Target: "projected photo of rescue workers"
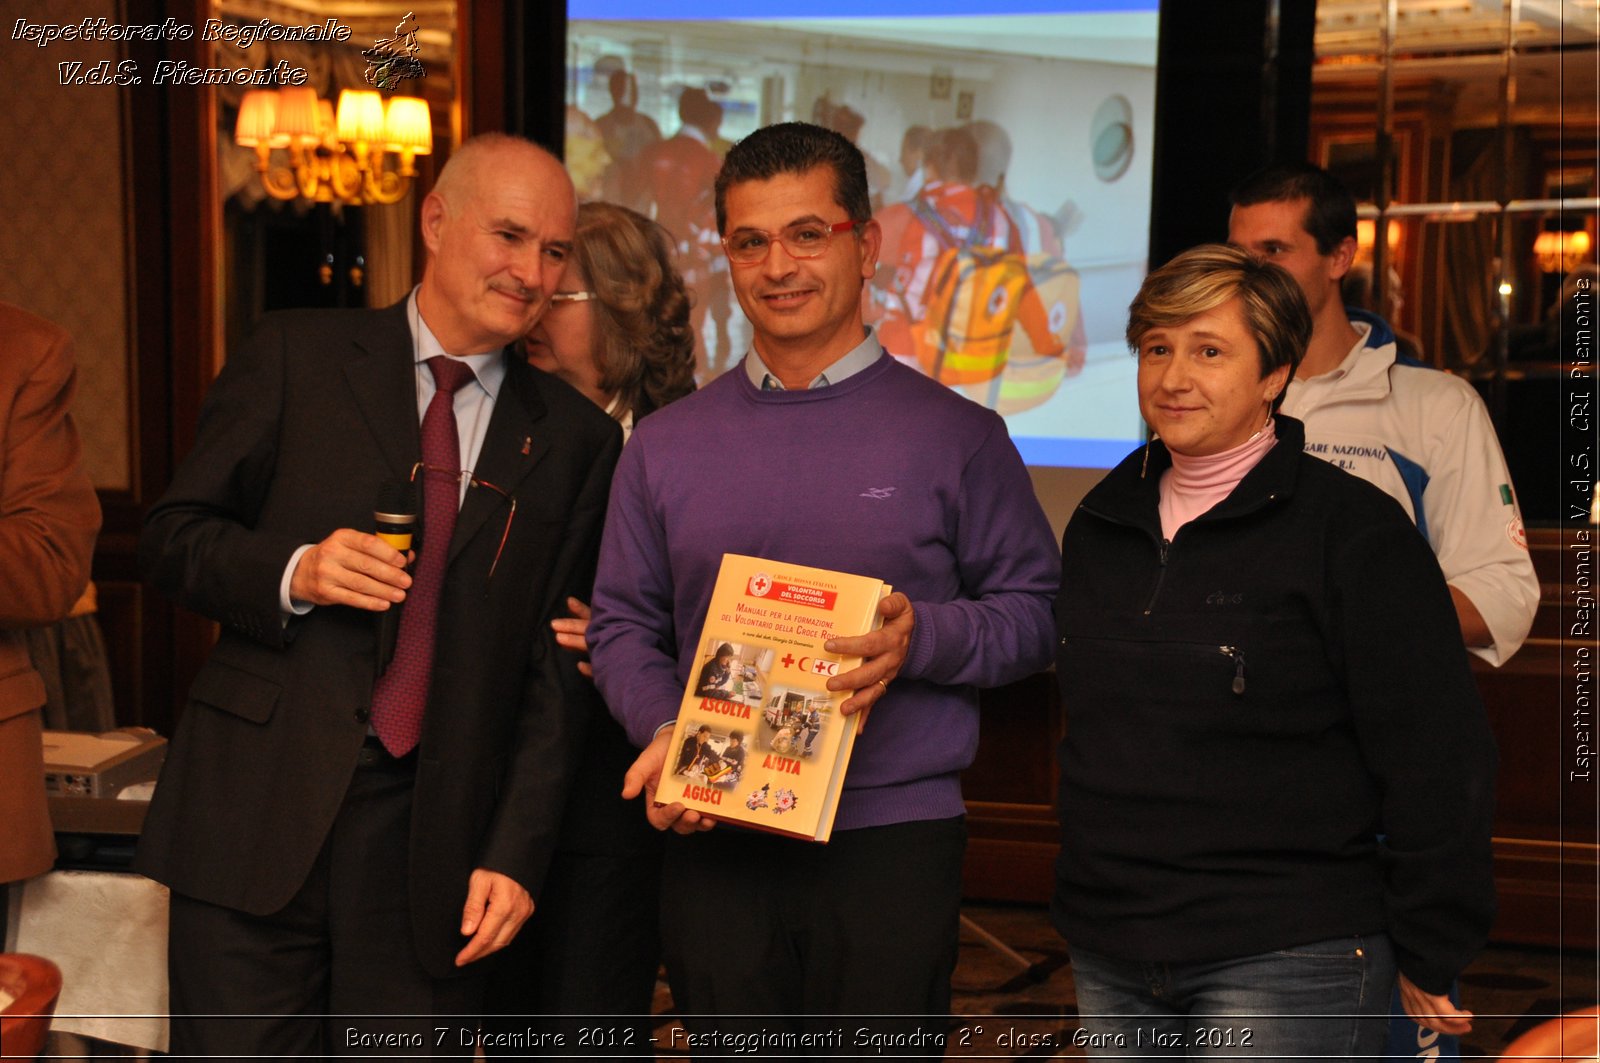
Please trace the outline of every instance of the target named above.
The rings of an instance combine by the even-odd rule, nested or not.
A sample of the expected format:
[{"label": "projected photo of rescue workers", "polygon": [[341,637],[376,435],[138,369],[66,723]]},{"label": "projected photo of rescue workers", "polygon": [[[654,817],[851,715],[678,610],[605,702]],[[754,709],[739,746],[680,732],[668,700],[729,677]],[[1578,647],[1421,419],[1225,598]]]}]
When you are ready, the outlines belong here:
[{"label": "projected photo of rescue workers", "polygon": [[1132,383],[1136,366],[1121,335],[1126,309],[1146,270],[1157,25],[1154,1],[1007,5],[1021,14],[995,14],[992,5],[871,3],[813,5],[811,17],[794,18],[788,5],[712,5],[699,20],[661,19],[652,5],[618,0],[575,1],[569,8],[566,159],[581,196],[626,204],[658,220],[675,240],[679,267],[694,293],[697,376],[702,383],[738,364],[749,346],[749,330],[734,300],[715,222],[712,186],[723,155],[734,142],[761,126],[794,119],[826,125],[854,141],[866,154],[874,214],[884,234],[878,269],[865,294],[864,316],[891,355],[1002,414],[1024,459],[1033,466],[1110,467],[1143,438]]}]

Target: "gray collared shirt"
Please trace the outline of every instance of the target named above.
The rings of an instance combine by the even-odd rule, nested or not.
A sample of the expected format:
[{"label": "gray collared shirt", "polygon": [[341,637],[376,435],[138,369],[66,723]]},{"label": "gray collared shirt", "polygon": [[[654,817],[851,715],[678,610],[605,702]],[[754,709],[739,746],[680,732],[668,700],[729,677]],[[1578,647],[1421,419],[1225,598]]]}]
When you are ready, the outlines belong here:
[{"label": "gray collared shirt", "polygon": [[[872,328],[868,325],[863,341],[820,373],[807,385],[808,389],[838,384],[872,365],[884,355],[884,351]],[[786,390],[752,346],[744,361],[745,372],[753,385],[761,390]]]}]

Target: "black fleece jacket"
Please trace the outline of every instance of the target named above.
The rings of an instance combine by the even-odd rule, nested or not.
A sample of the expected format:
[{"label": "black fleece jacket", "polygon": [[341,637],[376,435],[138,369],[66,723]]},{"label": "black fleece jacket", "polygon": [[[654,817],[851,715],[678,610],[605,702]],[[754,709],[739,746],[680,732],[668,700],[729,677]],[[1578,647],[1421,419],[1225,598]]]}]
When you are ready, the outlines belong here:
[{"label": "black fleece jacket", "polygon": [[1440,993],[1484,943],[1495,907],[1489,843],[1495,750],[1447,589],[1428,545],[1395,502],[1378,489],[1303,452],[1302,424],[1280,414],[1275,445],[1225,500],[1163,541],[1158,513],[1158,483],[1171,461],[1160,442],[1151,443],[1148,471],[1141,476],[1142,450],[1125,460],[1083,500],[1064,534],[1064,583],[1057,601],[1057,666],[1067,719],[1059,792],[1063,842],[1053,909],[1057,925],[1070,944],[1121,959],[1180,963],[1228,959],[1351,934],[1389,932],[1403,973],[1425,991]]}]

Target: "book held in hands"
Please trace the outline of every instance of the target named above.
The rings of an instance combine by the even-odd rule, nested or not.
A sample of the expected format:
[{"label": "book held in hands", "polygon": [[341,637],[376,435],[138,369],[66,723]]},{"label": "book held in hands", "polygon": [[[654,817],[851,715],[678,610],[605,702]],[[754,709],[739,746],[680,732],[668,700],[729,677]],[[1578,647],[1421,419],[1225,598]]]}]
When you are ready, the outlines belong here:
[{"label": "book held in hands", "polygon": [[851,691],[829,692],[826,680],[857,667],[862,659],[825,652],[828,639],[861,635],[879,626],[878,603],[892,589],[879,579],[725,553],[696,648],[656,801],[663,804],[678,802],[714,818],[821,842],[828,841],[857,728],[857,717],[838,713]]}]

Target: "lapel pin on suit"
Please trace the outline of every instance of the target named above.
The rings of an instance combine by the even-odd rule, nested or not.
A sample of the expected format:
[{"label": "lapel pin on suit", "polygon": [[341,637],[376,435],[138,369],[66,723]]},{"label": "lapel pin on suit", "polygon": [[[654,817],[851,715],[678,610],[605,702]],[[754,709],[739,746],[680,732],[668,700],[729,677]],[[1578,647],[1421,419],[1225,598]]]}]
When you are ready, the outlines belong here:
[{"label": "lapel pin on suit", "polygon": [[531,451],[531,436],[525,436],[520,453],[524,456],[528,456]]}]

